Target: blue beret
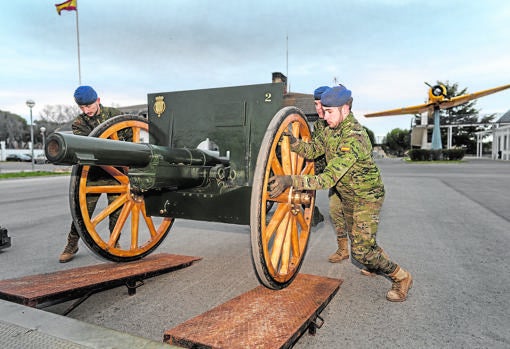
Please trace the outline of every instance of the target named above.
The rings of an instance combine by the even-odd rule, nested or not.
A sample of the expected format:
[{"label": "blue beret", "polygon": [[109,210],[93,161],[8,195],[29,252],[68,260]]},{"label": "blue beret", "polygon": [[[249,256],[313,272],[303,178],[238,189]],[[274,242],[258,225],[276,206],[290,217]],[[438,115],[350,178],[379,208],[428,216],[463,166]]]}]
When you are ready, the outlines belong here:
[{"label": "blue beret", "polygon": [[98,97],[96,92],[92,87],[88,86],[80,86],[75,90],[74,95],[75,102],[79,105],[88,105],[94,103],[97,99]]},{"label": "blue beret", "polygon": [[351,97],[352,94],[351,91],[346,88],[342,85],[340,85],[331,88],[322,94],[321,99],[321,104],[325,107],[339,107],[347,103]]},{"label": "blue beret", "polygon": [[316,100],[320,100],[323,93],[331,87],[328,86],[322,86],[315,89],[314,94],[314,99]]}]

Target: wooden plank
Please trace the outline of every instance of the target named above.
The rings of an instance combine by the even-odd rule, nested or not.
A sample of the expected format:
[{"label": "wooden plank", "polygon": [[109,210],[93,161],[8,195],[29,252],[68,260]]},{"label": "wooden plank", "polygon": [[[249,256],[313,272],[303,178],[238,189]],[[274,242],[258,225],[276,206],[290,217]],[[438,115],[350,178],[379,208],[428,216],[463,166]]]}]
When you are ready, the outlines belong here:
[{"label": "wooden plank", "polygon": [[295,342],[307,329],[338,291],[343,280],[304,274],[299,274],[290,286],[284,289],[276,291],[260,286],[179,325],[169,330],[164,333],[164,342],[187,348],[290,348]]},{"label": "wooden plank", "polygon": [[53,304],[80,297],[89,293],[116,287],[141,280],[186,267],[202,258],[196,257],[168,254],[163,253],[149,256],[137,261],[122,263],[114,263],[114,262],[82,267],[50,273],[29,276],[12,279],[0,280],[0,299],[14,302],[34,307],[41,303],[49,302]]}]

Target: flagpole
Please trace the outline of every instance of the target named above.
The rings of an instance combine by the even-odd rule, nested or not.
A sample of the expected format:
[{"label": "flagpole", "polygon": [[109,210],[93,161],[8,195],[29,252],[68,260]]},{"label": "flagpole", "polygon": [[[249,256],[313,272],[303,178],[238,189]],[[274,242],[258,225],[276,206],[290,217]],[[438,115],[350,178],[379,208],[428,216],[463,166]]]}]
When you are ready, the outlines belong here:
[{"label": "flagpole", "polygon": [[78,11],[77,9],[75,10],[76,16],[76,26],[77,40],[77,44],[78,62],[78,67],[79,81],[79,85],[81,85],[81,73],[80,54],[80,47],[79,34],[78,15]]},{"label": "flagpole", "polygon": [[287,91],[288,89],[288,93],[290,93],[290,81],[288,67],[288,34],[287,32],[286,39],[286,73],[288,84],[287,84],[288,86]]},{"label": "flagpole", "polygon": [[287,79],[288,77],[288,33],[286,36],[286,69]]}]

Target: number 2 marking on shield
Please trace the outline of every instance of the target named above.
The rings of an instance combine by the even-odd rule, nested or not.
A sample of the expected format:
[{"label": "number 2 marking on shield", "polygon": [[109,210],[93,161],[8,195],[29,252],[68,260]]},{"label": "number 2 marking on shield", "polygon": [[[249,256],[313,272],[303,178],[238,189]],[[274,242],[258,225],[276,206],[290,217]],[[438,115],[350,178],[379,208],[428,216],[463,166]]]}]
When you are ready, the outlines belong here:
[{"label": "number 2 marking on shield", "polygon": [[267,102],[271,102],[271,98],[272,96],[270,92],[266,92],[265,94],[265,98],[264,101]]}]

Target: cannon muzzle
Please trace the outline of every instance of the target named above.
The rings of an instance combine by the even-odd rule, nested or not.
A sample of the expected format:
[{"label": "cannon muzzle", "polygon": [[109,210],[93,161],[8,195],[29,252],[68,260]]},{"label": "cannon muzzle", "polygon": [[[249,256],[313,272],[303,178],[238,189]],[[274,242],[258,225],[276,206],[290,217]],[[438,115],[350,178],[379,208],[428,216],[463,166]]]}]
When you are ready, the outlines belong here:
[{"label": "cannon muzzle", "polygon": [[47,140],[45,147],[45,153],[47,158],[51,163],[63,165],[72,165],[76,164],[89,165],[103,165],[122,166],[143,167],[147,165],[150,161],[152,153],[151,147],[147,144],[143,144],[127,142],[122,142],[105,139],[62,133],[57,132],[50,135]]},{"label": "cannon muzzle", "polygon": [[56,132],[48,137],[45,147],[45,153],[48,160],[52,163],[62,165],[125,166],[130,168],[128,174],[132,187],[142,191],[160,188],[168,188],[175,189],[196,187],[205,185],[209,179],[211,174],[217,176],[222,173],[224,168],[229,165],[228,160],[216,157],[198,149],[178,148],[172,148],[143,143],[136,143],[69,134]]}]

